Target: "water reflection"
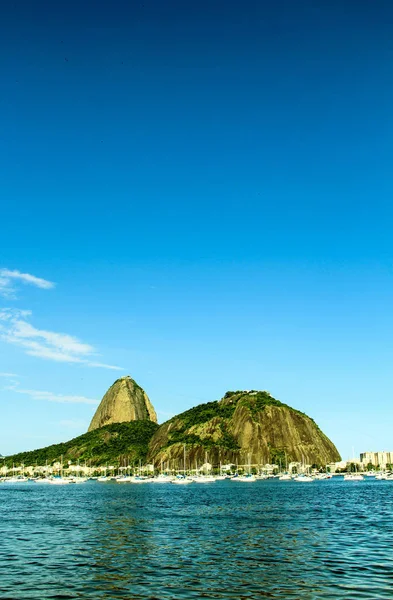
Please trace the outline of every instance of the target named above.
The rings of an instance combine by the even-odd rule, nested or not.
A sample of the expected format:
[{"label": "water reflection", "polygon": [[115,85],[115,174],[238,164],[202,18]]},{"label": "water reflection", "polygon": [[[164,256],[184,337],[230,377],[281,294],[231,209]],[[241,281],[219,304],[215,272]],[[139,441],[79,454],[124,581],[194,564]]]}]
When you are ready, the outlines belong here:
[{"label": "water reflection", "polygon": [[0,539],[0,563],[5,574],[0,583],[2,598],[126,598],[130,599],[247,598],[390,598],[393,581],[393,565],[392,486],[387,482],[366,481],[359,485],[341,481],[320,481],[304,487],[291,482],[263,481],[251,485],[223,481],[207,486],[88,484],[81,486],[58,488],[31,485],[23,490],[0,488],[0,504],[2,512],[2,535]]}]

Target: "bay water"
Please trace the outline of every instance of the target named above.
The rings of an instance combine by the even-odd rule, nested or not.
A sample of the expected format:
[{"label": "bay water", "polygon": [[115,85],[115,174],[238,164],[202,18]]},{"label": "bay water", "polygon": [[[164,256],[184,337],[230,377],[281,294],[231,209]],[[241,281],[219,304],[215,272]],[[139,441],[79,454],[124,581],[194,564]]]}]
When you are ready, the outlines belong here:
[{"label": "bay water", "polygon": [[292,481],[267,480],[250,483],[219,481],[211,484],[179,486],[168,484],[128,484],[89,482],[82,485],[55,486],[32,483],[0,484],[0,596],[1,600],[104,599],[254,599],[269,598],[292,599],[393,598],[393,482],[368,479],[360,482],[345,482],[341,476],[331,480],[300,484]]}]

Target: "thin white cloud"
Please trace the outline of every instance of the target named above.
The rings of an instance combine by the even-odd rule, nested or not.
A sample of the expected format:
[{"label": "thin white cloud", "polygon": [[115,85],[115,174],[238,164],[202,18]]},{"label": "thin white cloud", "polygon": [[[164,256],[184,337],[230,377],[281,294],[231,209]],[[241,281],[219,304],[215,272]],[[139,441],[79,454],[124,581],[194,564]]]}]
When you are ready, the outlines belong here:
[{"label": "thin white cloud", "polygon": [[109,369],[111,370],[124,371],[124,369],[120,367],[111,365],[105,363],[87,362],[88,366],[92,367]]},{"label": "thin white cloud", "polygon": [[0,310],[0,339],[8,343],[16,345],[24,349],[26,354],[58,362],[75,363],[83,364],[90,367],[104,368],[114,370],[124,370],[120,367],[97,362],[90,359],[96,354],[93,346],[82,342],[76,337],[66,334],[54,332],[46,330],[37,329],[26,320],[31,314],[31,312],[8,308]]},{"label": "thin white cloud", "polygon": [[16,378],[19,376],[13,373],[1,372],[0,372],[0,377],[11,378]]},{"label": "thin white cloud", "polygon": [[43,289],[51,289],[56,285],[52,282],[28,273],[23,273],[17,270],[10,270],[3,267],[0,271],[0,294],[6,297],[13,297],[15,293],[15,287],[13,286],[13,282],[20,282]]},{"label": "thin white cloud", "polygon": [[6,387],[5,389],[21,394],[29,396],[34,400],[43,400],[52,402],[63,403],[73,403],[95,405],[99,403],[97,400],[84,397],[85,396],[71,395],[66,395],[53,393],[48,391],[25,389],[20,388],[16,385]]}]

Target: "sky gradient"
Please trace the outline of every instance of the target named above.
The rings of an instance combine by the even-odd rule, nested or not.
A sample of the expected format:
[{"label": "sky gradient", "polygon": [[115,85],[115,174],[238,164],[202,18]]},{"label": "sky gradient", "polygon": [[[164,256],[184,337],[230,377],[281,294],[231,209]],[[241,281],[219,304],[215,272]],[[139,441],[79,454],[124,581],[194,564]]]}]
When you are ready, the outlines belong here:
[{"label": "sky gradient", "polygon": [[86,431],[96,405],[115,378],[128,373],[147,391],[161,421],[198,403],[218,399],[229,389],[266,389],[282,401],[309,414],[337,446],[344,459],[367,450],[393,450],[392,198],[393,6],[390,1],[311,0],[266,2],[68,2],[60,7],[51,2],[8,2],[0,8],[0,190],[1,206],[0,275],[0,453],[7,454],[68,439]]}]

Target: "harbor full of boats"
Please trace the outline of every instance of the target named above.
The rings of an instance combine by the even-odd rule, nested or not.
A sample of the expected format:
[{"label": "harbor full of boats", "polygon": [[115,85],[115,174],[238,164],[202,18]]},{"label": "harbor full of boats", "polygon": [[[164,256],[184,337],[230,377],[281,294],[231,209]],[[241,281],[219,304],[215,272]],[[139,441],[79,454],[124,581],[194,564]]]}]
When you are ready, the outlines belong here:
[{"label": "harbor full of boats", "polygon": [[176,485],[199,484],[212,484],[224,480],[239,483],[251,483],[261,480],[274,479],[281,482],[309,483],[333,479],[342,479],[346,481],[363,481],[368,478],[373,478],[380,481],[393,481],[393,472],[382,472],[378,473],[370,472],[363,474],[354,472],[335,475],[328,473],[319,473],[309,474],[305,473],[297,474],[281,473],[273,475],[245,473],[223,474],[179,473],[175,474],[163,473],[154,475],[136,474],[106,474],[93,476],[80,474],[76,475],[27,476],[22,474],[7,476],[0,476],[0,484],[16,484],[31,483],[39,485],[75,485],[84,484],[88,482],[128,484],[172,484]]}]

